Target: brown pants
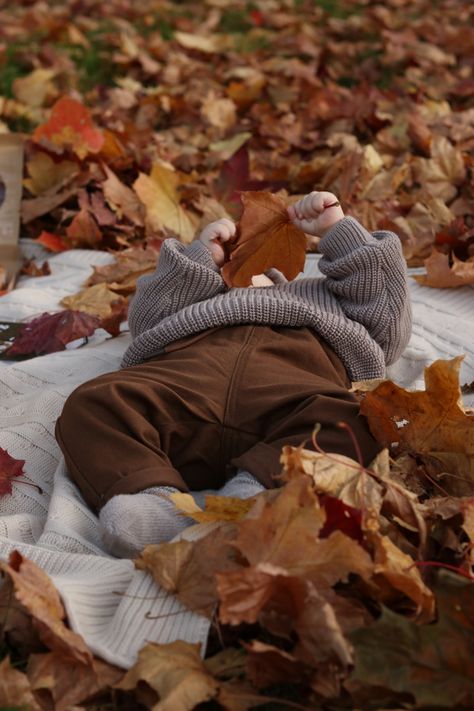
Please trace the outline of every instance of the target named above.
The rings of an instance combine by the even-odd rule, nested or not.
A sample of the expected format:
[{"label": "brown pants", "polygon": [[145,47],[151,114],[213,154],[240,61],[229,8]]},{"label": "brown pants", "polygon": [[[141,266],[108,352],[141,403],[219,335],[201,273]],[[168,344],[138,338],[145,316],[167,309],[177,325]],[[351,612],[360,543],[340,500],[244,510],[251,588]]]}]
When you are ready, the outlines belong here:
[{"label": "brown pants", "polygon": [[97,511],[114,495],[135,493],[152,486],[167,485],[183,490],[219,489],[238,467],[248,470],[268,488],[279,485],[274,476],[281,472],[280,455],[284,444],[311,446],[310,438],[316,422],[322,425],[318,440],[325,451],[341,453],[355,459],[355,451],[347,432],[335,425],[340,421],[348,423],[354,431],[367,465],[381,448],[371,435],[354,397],[347,389],[350,385],[345,369],[333,351],[311,329],[241,325],[210,330],[171,344],[163,354],[137,366],[100,376],[79,386],[68,398],[56,426],[56,437],[65,457],[70,475],[93,510]]}]

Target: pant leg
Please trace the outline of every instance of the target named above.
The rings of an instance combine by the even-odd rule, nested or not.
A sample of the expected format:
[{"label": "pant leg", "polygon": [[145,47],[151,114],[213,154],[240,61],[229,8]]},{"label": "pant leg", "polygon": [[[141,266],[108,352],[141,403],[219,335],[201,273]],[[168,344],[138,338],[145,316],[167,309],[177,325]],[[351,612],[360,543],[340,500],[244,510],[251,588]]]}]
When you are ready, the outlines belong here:
[{"label": "pant leg", "polygon": [[204,394],[211,376],[200,371],[196,354],[192,350],[169,354],[132,368],[104,375],[79,386],[68,398],[56,426],[56,437],[65,457],[69,473],[93,510],[98,511],[113,495],[135,493],[151,486],[168,485],[185,491],[189,489],[218,488],[225,479],[219,477],[216,445],[221,431],[219,405],[222,398],[218,390],[223,381],[213,368],[214,391]]},{"label": "pant leg", "polygon": [[[283,445],[299,446],[303,444],[308,449],[314,449],[311,438],[316,422],[322,426],[316,438],[323,451],[342,454],[357,461],[357,455],[348,431],[337,426],[337,422],[345,422],[352,429],[360,448],[365,466],[369,464],[382,448],[370,432],[366,419],[359,413],[359,405],[354,395],[348,391],[349,381],[343,365],[328,345],[308,329],[281,329],[268,327],[266,332],[260,330],[261,339],[245,367],[245,378],[239,391],[240,397],[235,404],[234,415],[236,426],[245,428],[249,410],[261,422],[261,433],[259,442],[232,460],[232,465],[248,470],[267,487],[279,486],[278,476],[281,472],[280,458]],[[247,404],[247,409],[243,408],[243,399]]]}]

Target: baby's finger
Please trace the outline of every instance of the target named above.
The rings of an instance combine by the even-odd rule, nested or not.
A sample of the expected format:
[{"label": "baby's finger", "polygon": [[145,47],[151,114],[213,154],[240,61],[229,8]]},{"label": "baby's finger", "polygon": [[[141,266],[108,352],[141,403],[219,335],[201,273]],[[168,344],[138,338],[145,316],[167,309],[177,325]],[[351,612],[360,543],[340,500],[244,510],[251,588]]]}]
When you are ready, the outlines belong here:
[{"label": "baby's finger", "polygon": [[236,225],[230,220],[226,218],[223,218],[217,222],[218,230],[216,236],[220,238],[224,243],[230,239],[235,235],[236,231]]}]

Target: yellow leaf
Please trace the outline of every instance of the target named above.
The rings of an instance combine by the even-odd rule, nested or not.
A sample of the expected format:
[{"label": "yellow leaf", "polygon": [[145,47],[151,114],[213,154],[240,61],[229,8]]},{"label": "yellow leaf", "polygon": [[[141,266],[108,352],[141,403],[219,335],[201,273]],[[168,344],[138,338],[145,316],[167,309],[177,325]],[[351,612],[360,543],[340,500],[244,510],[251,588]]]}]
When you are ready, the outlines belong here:
[{"label": "yellow leaf", "polygon": [[100,283],[83,290],[76,294],[63,298],[60,303],[63,306],[70,309],[96,315],[102,318],[112,315],[112,304],[119,301],[124,301],[123,297],[112,291],[108,287],[106,283]]},{"label": "yellow leaf", "polygon": [[33,71],[25,77],[15,79],[13,83],[13,92],[16,98],[21,102],[33,108],[39,108],[43,106],[47,98],[51,98],[58,93],[51,80],[56,76],[56,70],[40,68]]},{"label": "yellow leaf", "polygon": [[415,275],[414,278],[422,285],[437,288],[453,288],[464,285],[474,284],[474,260],[462,261],[458,259],[454,254],[452,257],[452,265],[450,265],[450,260],[448,255],[435,250],[424,262],[427,273],[422,275]]},{"label": "yellow leaf", "polygon": [[204,511],[197,505],[191,495],[183,493],[173,493],[169,497],[181,513],[192,518],[201,523],[217,521],[236,521],[242,519],[252,507],[255,499],[254,498],[242,499],[235,497],[213,496],[205,496],[206,506]]},{"label": "yellow leaf", "polygon": [[146,209],[146,221],[149,228],[154,232],[165,228],[174,233],[186,243],[191,242],[194,237],[199,221],[198,217],[181,206],[178,190],[180,178],[178,173],[165,165],[156,162],[149,177],[142,172],[132,186]]},{"label": "yellow leaf", "polygon": [[25,179],[23,182],[26,188],[34,195],[39,195],[47,192],[52,193],[64,187],[74,177],[79,174],[79,167],[77,163],[67,160],[56,162],[47,154],[41,151],[37,151],[27,163],[27,170],[30,177]]},{"label": "yellow leaf", "polygon": [[233,44],[233,41],[231,37],[218,34],[206,36],[202,36],[192,33],[179,31],[174,33],[174,37],[179,44],[187,49],[193,49],[208,53],[219,53],[230,49]]}]

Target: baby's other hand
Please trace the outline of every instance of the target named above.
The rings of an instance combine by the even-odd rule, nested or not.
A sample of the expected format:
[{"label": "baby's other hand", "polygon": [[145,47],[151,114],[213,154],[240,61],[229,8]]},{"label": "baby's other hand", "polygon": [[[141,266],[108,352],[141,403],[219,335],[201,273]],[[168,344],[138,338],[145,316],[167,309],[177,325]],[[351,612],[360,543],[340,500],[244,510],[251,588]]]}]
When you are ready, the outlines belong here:
[{"label": "baby's other hand", "polygon": [[333,193],[322,191],[313,191],[287,209],[291,222],[308,234],[323,237],[328,230],[345,216],[337,198]]},{"label": "baby's other hand", "polygon": [[199,240],[203,242],[211,254],[216,265],[220,267],[224,264],[225,258],[225,252],[222,245],[234,237],[236,233],[236,225],[230,220],[226,218],[222,218],[207,225],[200,234]]}]

